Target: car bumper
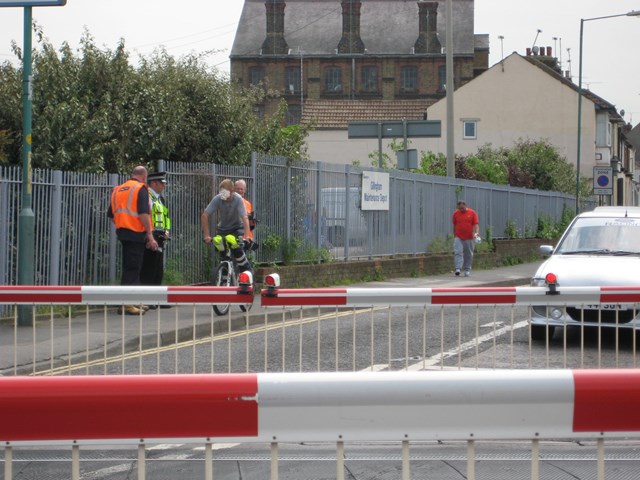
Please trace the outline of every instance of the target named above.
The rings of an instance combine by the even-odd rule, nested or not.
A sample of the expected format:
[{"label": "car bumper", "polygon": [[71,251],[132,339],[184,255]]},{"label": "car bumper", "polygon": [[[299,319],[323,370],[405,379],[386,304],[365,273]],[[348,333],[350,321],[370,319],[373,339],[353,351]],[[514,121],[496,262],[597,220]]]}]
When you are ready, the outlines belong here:
[{"label": "car bumper", "polygon": [[609,308],[596,309],[592,308],[581,308],[584,306],[533,306],[530,310],[530,321],[532,325],[565,326],[582,326],[608,328],[640,328],[640,308],[635,307],[627,308],[616,306],[609,306]]}]

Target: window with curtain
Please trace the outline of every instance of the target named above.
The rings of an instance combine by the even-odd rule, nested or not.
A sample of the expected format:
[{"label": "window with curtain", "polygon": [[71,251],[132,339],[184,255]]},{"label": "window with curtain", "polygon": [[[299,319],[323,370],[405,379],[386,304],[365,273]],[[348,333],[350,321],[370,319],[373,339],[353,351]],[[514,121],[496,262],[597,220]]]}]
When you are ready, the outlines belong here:
[{"label": "window with curtain", "polygon": [[325,85],[324,85],[326,93],[340,93],[343,91],[342,80],[342,72],[341,68],[337,67],[329,67],[325,69],[325,73],[324,77],[325,81]]},{"label": "window with curtain", "polygon": [[285,92],[289,94],[299,94],[301,90],[301,80],[300,76],[301,74],[300,67],[287,67],[285,73]]}]

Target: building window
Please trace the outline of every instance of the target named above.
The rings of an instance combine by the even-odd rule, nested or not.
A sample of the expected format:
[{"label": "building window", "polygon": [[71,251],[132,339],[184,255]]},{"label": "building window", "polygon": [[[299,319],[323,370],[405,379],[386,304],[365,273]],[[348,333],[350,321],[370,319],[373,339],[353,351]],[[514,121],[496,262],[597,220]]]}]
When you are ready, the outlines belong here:
[{"label": "building window", "polygon": [[287,125],[300,125],[302,110],[300,105],[295,105],[289,104],[287,109],[286,122]]},{"label": "building window", "polygon": [[253,86],[257,86],[263,84],[264,80],[264,67],[249,67],[249,84]]},{"label": "building window", "polygon": [[477,139],[477,120],[463,120],[463,139]]},{"label": "building window", "polygon": [[285,92],[289,94],[299,94],[301,90],[301,77],[300,79],[301,72],[300,67],[287,67],[285,73]]},{"label": "building window", "polygon": [[361,91],[364,93],[378,93],[378,68],[375,66],[366,66],[361,68]]},{"label": "building window", "polygon": [[404,93],[413,92],[417,91],[418,78],[417,80],[417,67],[413,66],[406,66],[401,68],[400,88],[400,92]]},{"label": "building window", "polygon": [[438,69],[438,80],[437,91],[438,93],[442,93],[446,92],[446,66],[439,66]]},{"label": "building window", "polygon": [[330,67],[325,69],[325,93],[341,93],[343,89],[342,86],[341,69],[337,67]]},{"label": "building window", "polygon": [[255,104],[253,107],[253,111],[257,118],[261,119],[259,120],[264,120],[265,116],[265,106],[261,104]]}]

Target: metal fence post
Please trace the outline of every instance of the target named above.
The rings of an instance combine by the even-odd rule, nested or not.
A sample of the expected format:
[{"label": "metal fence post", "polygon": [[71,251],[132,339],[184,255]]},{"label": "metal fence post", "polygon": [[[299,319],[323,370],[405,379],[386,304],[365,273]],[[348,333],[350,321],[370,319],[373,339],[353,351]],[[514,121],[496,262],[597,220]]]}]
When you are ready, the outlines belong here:
[{"label": "metal fence post", "polygon": [[323,212],[321,212],[321,204],[322,166],[322,162],[317,162],[316,167],[316,185],[315,206],[316,204],[315,222],[313,220],[313,213],[310,222],[311,229],[315,223],[315,245],[318,250],[322,247],[322,224]]},{"label": "metal fence post", "polygon": [[[118,283],[116,277],[117,243],[116,230],[114,224],[111,222],[109,222],[109,283],[114,284]],[[113,188],[119,184],[119,176],[116,174],[109,174],[109,185]]]},{"label": "metal fence post", "polygon": [[345,260],[349,260],[349,236],[350,214],[349,216],[350,208],[349,209],[350,202],[350,165],[346,165],[345,168],[344,183],[345,187],[344,189],[345,220],[344,227],[342,236],[344,243],[344,254]]},{"label": "metal fence post", "polygon": [[50,240],[48,248],[49,250],[49,285],[60,285],[60,249],[61,229],[62,189],[63,171],[53,171],[53,181],[51,209]]}]

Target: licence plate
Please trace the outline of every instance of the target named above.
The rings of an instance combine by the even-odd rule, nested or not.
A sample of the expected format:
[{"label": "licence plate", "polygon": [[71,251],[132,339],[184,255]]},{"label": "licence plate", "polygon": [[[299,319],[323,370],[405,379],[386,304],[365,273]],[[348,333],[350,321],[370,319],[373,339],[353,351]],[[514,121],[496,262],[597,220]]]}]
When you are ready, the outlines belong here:
[{"label": "licence plate", "polygon": [[582,306],[576,306],[575,308],[579,309],[583,308],[587,310],[628,310],[633,308],[633,304],[587,304]]}]

